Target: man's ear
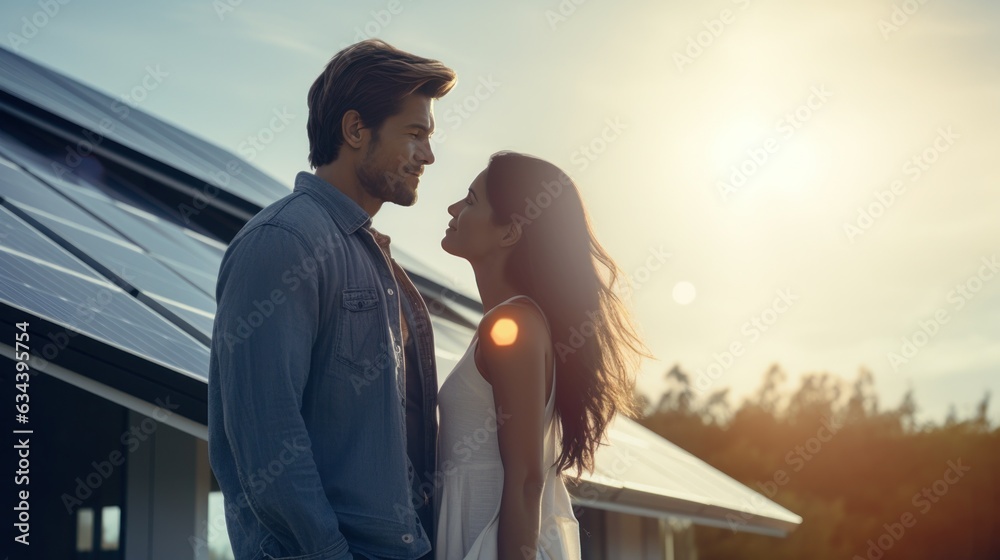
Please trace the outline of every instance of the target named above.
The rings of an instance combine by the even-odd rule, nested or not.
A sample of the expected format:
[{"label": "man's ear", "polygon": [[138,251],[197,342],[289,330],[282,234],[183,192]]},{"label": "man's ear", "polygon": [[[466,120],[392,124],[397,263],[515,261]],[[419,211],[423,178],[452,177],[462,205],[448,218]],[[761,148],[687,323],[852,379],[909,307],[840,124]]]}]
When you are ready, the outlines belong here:
[{"label": "man's ear", "polygon": [[342,132],[344,143],[355,149],[359,149],[363,144],[365,126],[360,117],[358,111],[352,109],[345,112],[341,122]]},{"label": "man's ear", "polygon": [[510,223],[501,239],[501,247],[508,247],[513,245],[518,242],[523,234],[522,224],[515,220]]}]

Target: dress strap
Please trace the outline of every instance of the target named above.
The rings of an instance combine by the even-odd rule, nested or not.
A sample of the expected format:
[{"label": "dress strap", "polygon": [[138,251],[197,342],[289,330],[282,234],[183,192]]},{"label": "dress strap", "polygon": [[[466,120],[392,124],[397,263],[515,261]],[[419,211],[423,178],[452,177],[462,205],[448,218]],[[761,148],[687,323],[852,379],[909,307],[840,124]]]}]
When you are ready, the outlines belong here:
[{"label": "dress strap", "polygon": [[548,321],[547,317],[541,307],[534,299],[526,295],[520,294],[511,297],[501,303],[507,303],[517,298],[526,298],[533,303],[540,312],[542,316],[550,336],[551,336],[551,328]]}]

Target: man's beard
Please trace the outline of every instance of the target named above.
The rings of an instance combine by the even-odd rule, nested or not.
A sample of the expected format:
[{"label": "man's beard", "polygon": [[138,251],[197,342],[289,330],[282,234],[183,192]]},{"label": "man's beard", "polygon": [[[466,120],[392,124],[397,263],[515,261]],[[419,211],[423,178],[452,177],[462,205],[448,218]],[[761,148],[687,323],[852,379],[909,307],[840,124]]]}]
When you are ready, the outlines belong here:
[{"label": "man's beard", "polygon": [[396,167],[391,170],[380,166],[374,155],[379,144],[377,136],[369,146],[357,172],[358,178],[362,187],[372,197],[402,206],[410,206],[414,204],[416,199],[416,193],[407,183],[407,179],[404,168]]}]

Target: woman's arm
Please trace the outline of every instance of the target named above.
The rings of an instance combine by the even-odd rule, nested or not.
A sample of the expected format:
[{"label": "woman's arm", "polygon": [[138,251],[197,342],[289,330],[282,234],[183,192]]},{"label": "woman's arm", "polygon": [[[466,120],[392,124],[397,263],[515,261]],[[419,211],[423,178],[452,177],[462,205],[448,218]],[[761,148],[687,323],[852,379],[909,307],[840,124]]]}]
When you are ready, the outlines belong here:
[{"label": "woman's arm", "polygon": [[[504,471],[504,480],[499,519],[498,558],[515,560],[535,558],[540,524],[540,502],[544,479],[542,460],[546,378],[545,365],[546,350],[550,345],[549,336],[542,317],[534,309],[515,304],[499,306],[480,322],[479,337],[484,366],[493,390],[497,421],[499,448]],[[510,335],[511,320],[516,328],[516,336],[491,336],[495,331]]]}]

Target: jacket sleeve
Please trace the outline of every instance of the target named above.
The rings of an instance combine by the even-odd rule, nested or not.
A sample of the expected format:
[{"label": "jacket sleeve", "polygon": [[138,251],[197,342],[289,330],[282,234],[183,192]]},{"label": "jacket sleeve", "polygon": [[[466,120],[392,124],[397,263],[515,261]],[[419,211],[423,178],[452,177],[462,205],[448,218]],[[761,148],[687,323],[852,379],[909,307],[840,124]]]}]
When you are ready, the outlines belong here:
[{"label": "jacket sleeve", "polygon": [[245,234],[226,253],[220,268],[212,352],[217,353],[224,424],[247,503],[259,520],[292,556],[306,555],[340,560],[353,558],[346,539],[339,529],[338,518],[325,493],[312,452],[311,440],[301,413],[304,389],[310,370],[313,347],[319,328],[320,292],[317,261],[298,234],[277,224],[263,224]]}]

